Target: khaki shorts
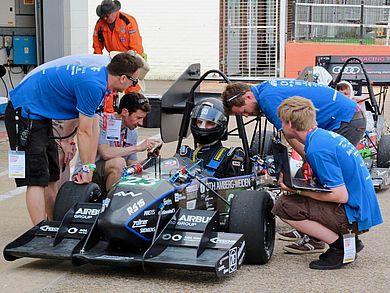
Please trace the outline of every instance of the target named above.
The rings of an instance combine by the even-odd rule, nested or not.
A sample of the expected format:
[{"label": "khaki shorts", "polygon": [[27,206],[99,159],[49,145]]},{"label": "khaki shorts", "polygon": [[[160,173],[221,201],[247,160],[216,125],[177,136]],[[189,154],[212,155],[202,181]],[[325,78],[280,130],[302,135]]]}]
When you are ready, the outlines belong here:
[{"label": "khaki shorts", "polygon": [[271,212],[282,219],[296,221],[309,220],[317,222],[338,234],[345,234],[349,232],[349,225],[343,204],[319,201],[303,196],[294,194],[290,195],[283,195],[277,200]]}]

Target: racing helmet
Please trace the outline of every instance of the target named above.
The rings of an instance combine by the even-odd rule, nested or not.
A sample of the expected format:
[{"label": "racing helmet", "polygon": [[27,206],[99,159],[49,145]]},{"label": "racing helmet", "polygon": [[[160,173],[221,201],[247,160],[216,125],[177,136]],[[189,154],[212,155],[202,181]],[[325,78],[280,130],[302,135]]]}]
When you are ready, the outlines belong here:
[{"label": "racing helmet", "polygon": [[[203,144],[201,145],[209,144],[215,141],[223,139],[227,131],[228,120],[228,116],[224,112],[224,108],[221,100],[213,98],[208,98],[197,104],[194,108],[191,113],[191,122],[190,127],[191,131],[196,143]],[[202,125],[198,126],[197,123],[198,118],[199,119],[206,122],[211,122],[215,124],[215,126],[211,128],[207,128]]]}]

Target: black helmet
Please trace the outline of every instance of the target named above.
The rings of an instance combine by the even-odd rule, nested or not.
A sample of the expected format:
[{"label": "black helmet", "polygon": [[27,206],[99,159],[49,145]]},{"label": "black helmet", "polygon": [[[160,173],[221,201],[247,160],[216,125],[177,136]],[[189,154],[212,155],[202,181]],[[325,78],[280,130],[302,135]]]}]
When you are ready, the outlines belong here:
[{"label": "black helmet", "polygon": [[[191,131],[194,138],[196,142],[203,145],[208,144],[221,139],[226,134],[228,121],[228,116],[224,112],[222,101],[214,98],[209,98],[204,100],[200,103],[195,106],[191,113]],[[196,122],[198,118],[199,119],[212,122],[216,124],[216,126],[212,128],[202,128],[198,127]]]}]

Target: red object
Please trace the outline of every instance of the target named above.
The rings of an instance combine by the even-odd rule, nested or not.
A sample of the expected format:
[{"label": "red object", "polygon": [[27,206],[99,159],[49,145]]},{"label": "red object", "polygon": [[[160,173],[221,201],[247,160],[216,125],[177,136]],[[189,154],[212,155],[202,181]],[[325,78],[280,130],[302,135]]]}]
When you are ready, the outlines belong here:
[{"label": "red object", "polygon": [[305,180],[309,181],[310,180],[312,179],[313,175],[312,169],[311,168],[308,162],[307,161],[303,164],[302,169],[303,167],[303,173]]},{"label": "red object", "polygon": [[134,173],[138,173],[142,172],[143,168],[141,164],[136,164],[138,165],[134,165],[132,168],[134,169]]}]

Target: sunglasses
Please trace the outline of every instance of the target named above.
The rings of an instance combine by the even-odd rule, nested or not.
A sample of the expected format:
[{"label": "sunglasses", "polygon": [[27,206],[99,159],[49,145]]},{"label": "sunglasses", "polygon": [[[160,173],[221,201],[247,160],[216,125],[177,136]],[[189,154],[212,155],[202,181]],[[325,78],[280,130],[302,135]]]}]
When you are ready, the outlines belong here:
[{"label": "sunglasses", "polygon": [[134,79],[134,78],[128,75],[123,73],[123,74],[120,75],[125,75],[131,82],[132,80],[132,86],[135,87],[138,83],[138,79]]},{"label": "sunglasses", "polygon": [[148,104],[149,102],[150,101],[146,98],[141,98],[137,100],[138,104],[141,105]]},{"label": "sunglasses", "polygon": [[244,95],[245,95],[246,92],[241,92],[233,96],[228,99],[227,99],[226,103],[228,104],[235,100],[235,99],[239,98]]}]

